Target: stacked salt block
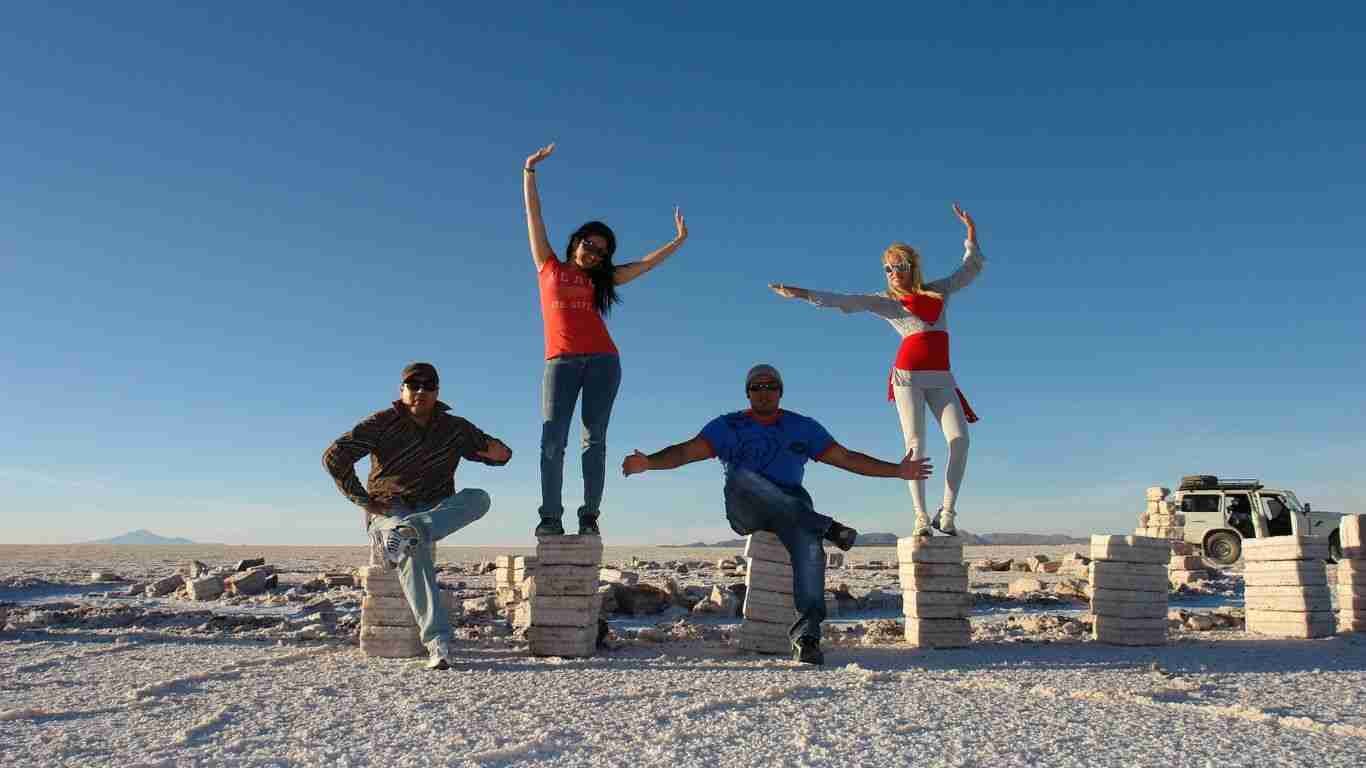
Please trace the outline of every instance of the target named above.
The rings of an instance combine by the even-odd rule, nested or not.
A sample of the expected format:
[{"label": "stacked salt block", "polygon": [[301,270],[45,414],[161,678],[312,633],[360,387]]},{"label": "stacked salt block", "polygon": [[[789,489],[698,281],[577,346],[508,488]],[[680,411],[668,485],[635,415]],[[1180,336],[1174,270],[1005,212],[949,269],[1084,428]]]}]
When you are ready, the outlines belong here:
[{"label": "stacked salt block", "polygon": [[970,645],[970,626],[967,618],[971,607],[971,599],[968,590],[968,566],[963,561],[961,540],[956,537],[912,536],[897,541],[900,581],[903,592],[902,606],[905,619],[905,639],[910,645],[937,648],[958,648]]},{"label": "stacked salt block", "polygon": [[1165,645],[1167,628],[1168,564],[1171,546],[1167,540],[1153,537],[1093,535],[1091,540],[1089,573],[1094,640],[1117,645]]},{"label": "stacked salt block", "polygon": [[741,649],[769,654],[791,653],[790,628],[797,618],[793,595],[793,576],[790,556],[785,546],[775,534],[761,531],[751,534],[747,539],[745,554],[749,563],[746,576],[746,594],[742,613],[743,619],[738,637],[738,644]]},{"label": "stacked salt block", "polygon": [[1168,579],[1171,586],[1193,583],[1208,578],[1208,573],[1202,559],[1193,546],[1185,542],[1184,515],[1178,512],[1173,502],[1167,500],[1171,490],[1163,487],[1148,487],[1145,492],[1146,500],[1145,511],[1140,517],[1140,525],[1135,531],[1135,535],[1149,538],[1168,539],[1171,551],[1168,563]]},{"label": "stacked salt block", "polygon": [[[538,656],[583,657],[592,655],[597,642],[601,600],[598,596],[598,580],[602,556],[602,542],[599,536],[566,535],[539,537],[534,568],[524,582],[526,589],[524,612],[531,653]],[[523,560],[524,575],[528,563]]]},{"label": "stacked salt block", "polygon": [[1244,540],[1246,630],[1251,633],[1300,638],[1326,637],[1334,633],[1334,619],[1324,560],[1328,554],[1328,541],[1321,537],[1277,536]]},{"label": "stacked salt block", "polygon": [[1337,595],[1339,606],[1338,625],[1340,631],[1366,632],[1366,544],[1363,540],[1363,535],[1366,531],[1366,515],[1350,515],[1342,518],[1339,533],[1343,554],[1337,565]]},{"label": "stacked salt block", "polygon": [[496,557],[494,574],[495,598],[498,606],[504,608],[512,607],[526,599],[523,583],[527,577],[533,574],[537,560],[535,557],[505,555]]},{"label": "stacked salt block", "polygon": [[367,655],[388,658],[404,658],[423,655],[424,649],[420,641],[419,629],[403,591],[396,571],[380,565],[370,565],[359,568],[359,576],[365,592],[362,603],[360,647]]}]

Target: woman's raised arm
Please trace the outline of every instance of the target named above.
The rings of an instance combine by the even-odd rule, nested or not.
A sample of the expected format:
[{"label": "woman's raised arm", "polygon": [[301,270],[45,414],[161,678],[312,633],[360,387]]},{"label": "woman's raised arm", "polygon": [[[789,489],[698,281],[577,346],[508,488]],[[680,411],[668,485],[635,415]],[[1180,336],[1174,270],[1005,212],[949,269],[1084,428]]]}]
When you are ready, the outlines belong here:
[{"label": "woman's raised arm", "polygon": [[525,206],[526,210],[529,240],[531,253],[538,272],[546,262],[557,258],[548,239],[541,213],[540,201],[535,179],[536,165],[551,154],[554,150],[556,144],[552,143],[536,151],[525,160],[523,173]]},{"label": "woman's raised arm", "polygon": [[676,207],[674,213],[676,232],[675,238],[660,248],[648,254],[640,261],[617,265],[613,271],[615,285],[622,285],[639,277],[659,265],[679,248],[688,237],[688,231],[686,223],[680,209]]},{"label": "woman's raised arm", "polygon": [[927,283],[925,288],[947,295],[966,287],[973,282],[984,267],[984,259],[978,246],[974,219],[955,202],[953,206],[954,213],[966,227],[965,250],[961,265],[952,275]]}]

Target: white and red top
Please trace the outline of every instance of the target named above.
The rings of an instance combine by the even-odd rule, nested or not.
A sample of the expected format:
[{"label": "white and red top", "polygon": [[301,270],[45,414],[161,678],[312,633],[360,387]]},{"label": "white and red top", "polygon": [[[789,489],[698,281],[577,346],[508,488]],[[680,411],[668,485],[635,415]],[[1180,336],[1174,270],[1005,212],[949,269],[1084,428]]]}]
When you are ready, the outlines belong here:
[{"label": "white and red top", "polygon": [[[940,295],[934,296],[919,294],[899,299],[884,293],[854,295],[815,291],[810,291],[807,300],[817,306],[834,308],[846,313],[870,312],[888,321],[902,337],[889,378],[888,396],[891,400],[891,386],[912,386],[923,389],[944,388],[958,389],[950,369],[949,336],[947,329],[947,306],[950,296],[973,282],[984,266],[985,260],[976,244],[967,240],[961,266],[948,277],[925,284],[924,289]],[[958,393],[968,422],[978,420],[959,390]]]},{"label": "white and red top", "polygon": [[594,306],[594,287],[587,273],[573,264],[550,258],[543,263],[538,273],[538,282],[543,319],[546,359],[567,355],[596,354],[620,354],[609,334],[602,316]]}]

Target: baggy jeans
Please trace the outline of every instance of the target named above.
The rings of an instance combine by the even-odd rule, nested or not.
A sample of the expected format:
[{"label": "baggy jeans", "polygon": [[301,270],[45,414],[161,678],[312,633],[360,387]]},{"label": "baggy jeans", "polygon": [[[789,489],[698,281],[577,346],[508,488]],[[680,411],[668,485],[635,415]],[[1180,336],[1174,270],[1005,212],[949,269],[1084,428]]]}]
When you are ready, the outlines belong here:
[{"label": "baggy jeans", "polygon": [[826,558],[821,539],[833,522],[832,518],[816,512],[810,496],[801,486],[789,491],[751,470],[733,469],[727,472],[724,494],[727,519],[734,531],[742,536],[758,531],[767,531],[776,534],[789,552],[793,573],[794,603],[798,617],[789,630],[789,637],[795,641],[798,637],[821,638],[821,622],[825,619],[824,583]]},{"label": "baggy jeans", "polygon": [[542,503],[539,512],[541,519],[561,519],[563,515],[562,496],[564,457],[570,423],[580,389],[583,393],[582,418],[582,470],[584,485],[584,502],[578,511],[579,520],[594,520],[598,517],[605,483],[606,457],[606,436],[612,408],[621,382],[620,356],[613,354],[588,354],[584,355],[566,355],[546,360],[542,391],[543,424],[541,442],[540,472]]},{"label": "baggy jeans", "polygon": [[382,530],[407,526],[417,530],[426,546],[415,547],[398,565],[400,583],[420,630],[421,641],[426,645],[439,636],[450,637],[451,631],[447,608],[440,595],[433,559],[434,543],[482,518],[490,508],[491,499],[488,493],[480,489],[465,489],[434,503],[413,507],[397,504],[390,507],[388,516],[373,518],[369,530]]}]

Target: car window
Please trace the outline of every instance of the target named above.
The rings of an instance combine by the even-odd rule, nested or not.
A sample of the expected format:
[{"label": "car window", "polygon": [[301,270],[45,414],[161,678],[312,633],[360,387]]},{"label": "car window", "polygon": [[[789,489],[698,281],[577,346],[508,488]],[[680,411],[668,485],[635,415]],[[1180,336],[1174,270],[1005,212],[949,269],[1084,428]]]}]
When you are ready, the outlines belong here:
[{"label": "car window", "polygon": [[1219,495],[1215,494],[1189,494],[1182,497],[1181,507],[1182,511],[1188,513],[1211,512],[1219,512]]},{"label": "car window", "polygon": [[1287,511],[1287,507],[1280,497],[1262,494],[1261,497],[1262,502],[1266,509],[1268,519],[1273,519],[1279,517]]},{"label": "car window", "polygon": [[1251,515],[1250,498],[1245,494],[1229,494],[1225,497],[1226,501],[1226,513],[1230,515]]}]

